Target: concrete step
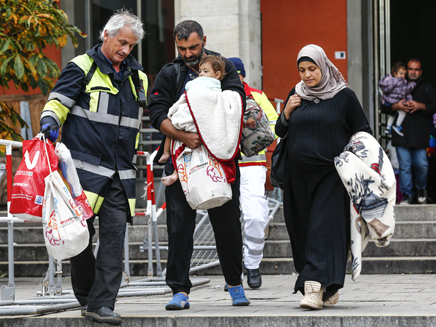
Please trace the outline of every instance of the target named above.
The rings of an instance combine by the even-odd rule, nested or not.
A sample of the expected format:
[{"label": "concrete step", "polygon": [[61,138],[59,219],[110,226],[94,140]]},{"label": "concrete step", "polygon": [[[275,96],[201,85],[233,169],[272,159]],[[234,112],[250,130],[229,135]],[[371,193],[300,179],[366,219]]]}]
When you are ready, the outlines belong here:
[{"label": "concrete step", "polygon": [[[398,206],[401,213],[397,215],[397,219],[394,237],[394,239],[402,239],[406,238],[411,239],[415,238],[419,239],[426,238],[436,238],[436,220],[426,220],[422,221],[414,220],[417,216],[406,215],[402,213],[408,212],[412,206]],[[19,243],[44,243],[41,223],[14,223],[14,242]],[[283,210],[281,208],[276,215],[270,227],[268,238],[270,240],[288,240],[289,238],[285,223],[280,221]],[[133,226],[129,225],[130,241],[135,242],[139,242],[143,241],[147,234],[148,228],[147,222],[149,218],[140,217]],[[158,221],[159,240],[163,243],[167,241],[166,225],[165,221],[160,222]],[[0,223],[0,244],[7,244],[7,239],[8,231],[6,223]],[[416,210],[427,212],[429,207],[432,211],[436,211],[436,207],[430,206],[414,206]],[[98,219],[95,225],[98,230]],[[408,221],[401,219],[413,219]],[[163,213],[163,218],[167,219]]]},{"label": "concrete step", "polygon": [[396,221],[436,221],[436,205],[397,205],[394,210],[396,217]]},{"label": "concrete step", "polygon": [[[427,204],[425,205],[396,205],[395,207],[396,221],[436,221],[436,204]],[[274,221],[279,222],[284,222],[283,206],[281,206],[278,211],[274,217]],[[145,224],[148,218],[142,216],[138,216],[134,218],[134,224]],[[158,217],[158,221],[164,223],[166,220],[166,210]],[[0,217],[6,217],[6,210],[0,210]],[[145,211],[147,208],[139,208],[138,211]]]},{"label": "concrete step", "polygon": [[[165,326],[194,327],[248,326],[253,327],[298,326],[364,327],[371,326],[396,327],[412,327],[436,326],[436,317],[434,313],[436,298],[434,291],[434,277],[430,275],[403,274],[391,275],[361,275],[356,283],[352,281],[349,275],[345,277],[345,285],[339,292],[339,303],[332,308],[325,308],[321,310],[312,310],[300,309],[299,304],[302,294],[292,294],[297,276],[289,274],[285,275],[263,275],[262,287],[255,290],[245,287],[246,293],[252,303],[245,307],[232,306],[229,294],[223,291],[223,275],[196,277],[193,281],[204,280],[211,282],[191,288],[190,296],[191,308],[188,310],[168,311],[163,308],[172,296],[169,292],[148,296],[120,296],[114,308],[123,318],[121,326],[128,327],[138,326],[157,327]],[[104,327],[110,325],[93,323],[80,316],[80,306],[75,303],[67,310],[52,306],[45,306],[37,315],[31,301],[27,301],[28,307],[16,305],[14,309],[20,311],[20,315],[5,315],[0,318],[0,327],[44,327],[48,326],[67,327]],[[34,300],[35,293],[41,289],[39,283],[41,278],[16,278],[17,302],[24,299]],[[64,278],[62,288],[66,291],[71,291],[71,281]],[[140,277],[131,279],[134,282],[144,280]],[[56,296],[53,302],[56,304]]]},{"label": "concrete step", "polygon": [[[425,221],[421,222],[415,221],[397,221],[395,228],[394,239],[427,239],[436,238],[436,221]],[[40,224],[31,224],[25,225],[21,224],[20,226],[14,226],[14,242],[19,244],[28,243],[44,243],[42,227]],[[268,237],[267,239],[272,241],[279,240],[289,240],[289,238],[286,226],[284,222],[273,222],[269,229]],[[148,231],[148,225],[135,225],[129,227],[129,240],[132,242],[142,242],[146,238]],[[165,224],[160,224],[158,226],[159,242],[167,242],[168,238]],[[0,227],[0,244],[7,244],[8,231],[7,227]]]},{"label": "concrete step", "polygon": [[[44,243],[43,227],[39,224],[29,224],[29,227],[21,225],[19,226],[14,226],[14,232],[13,239],[14,243],[22,244],[25,243],[31,243],[33,244]],[[135,226],[129,226],[129,242],[142,242],[147,235],[148,231],[148,226],[144,225],[139,225]],[[159,241],[168,241],[166,225],[158,225]],[[7,244],[8,240],[8,231],[7,227],[0,227],[0,244]],[[96,226],[96,231],[98,231],[98,226]],[[153,233],[153,240],[154,238],[154,231]]]},{"label": "concrete step", "polygon": [[[394,239],[411,239],[436,238],[436,221],[397,221],[395,226]],[[274,221],[270,227],[269,231],[268,240],[288,240],[289,238],[288,232],[286,226],[284,222],[276,222]]]},{"label": "concrete step", "polygon": [[[432,257],[382,257],[378,258],[363,258],[362,263],[362,274],[434,274],[436,271],[436,258]],[[296,274],[292,258],[264,258],[261,263],[260,268],[261,273],[267,275]],[[40,261],[25,261],[15,262],[14,268],[15,272],[15,277],[42,277],[48,270],[48,260]],[[148,272],[148,260],[129,260],[130,276],[147,276]],[[198,276],[215,275],[222,275],[221,267],[218,265],[210,268],[195,271],[192,275]],[[65,260],[62,264],[62,268],[63,276],[70,276],[70,268],[69,261]],[[0,261],[0,271],[7,272],[8,268],[7,262]],[[351,273],[351,263],[349,262],[347,266],[347,273]],[[161,266],[163,270],[166,265],[166,260],[161,260]],[[156,262],[153,260],[153,271],[156,275]]]},{"label": "concrete step", "polygon": [[[427,257],[436,256],[436,239],[393,239],[388,247],[377,247],[374,242],[370,241],[363,253],[363,257],[384,257],[388,256],[393,257],[412,257],[416,256],[423,257]],[[280,258],[293,257],[289,240],[268,240],[265,242],[264,253],[264,258]]]},{"label": "concrete step", "polygon": [[[370,242],[363,253],[363,257],[369,258],[390,257],[436,257],[436,239],[409,239],[397,240],[393,239],[388,247],[376,247],[374,242]],[[24,261],[35,261],[48,260],[46,248],[44,244],[16,244],[14,247],[14,254],[15,262]],[[292,258],[292,252],[289,240],[266,240],[264,250],[264,258],[273,260],[277,259]],[[148,251],[146,247],[142,253],[139,248],[144,245],[142,241],[140,242],[129,242],[129,258],[132,260],[148,260]],[[160,242],[160,255],[161,259],[166,259],[168,254],[166,242]],[[8,246],[4,244],[0,246],[0,258],[8,258]],[[155,252],[153,249],[153,257],[155,260]]]}]

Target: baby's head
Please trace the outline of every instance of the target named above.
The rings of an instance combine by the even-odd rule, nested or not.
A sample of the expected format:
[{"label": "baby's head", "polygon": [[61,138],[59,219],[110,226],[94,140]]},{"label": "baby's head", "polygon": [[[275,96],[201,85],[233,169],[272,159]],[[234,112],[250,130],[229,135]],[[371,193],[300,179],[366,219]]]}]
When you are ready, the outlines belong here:
[{"label": "baby's head", "polygon": [[406,77],[406,71],[407,73],[406,65],[402,62],[396,62],[392,67],[391,72],[393,77],[397,77],[404,78]]},{"label": "baby's head", "polygon": [[223,80],[225,73],[225,63],[222,57],[221,56],[209,55],[204,55],[200,61],[199,66],[199,76],[203,76],[215,78],[219,80]]}]

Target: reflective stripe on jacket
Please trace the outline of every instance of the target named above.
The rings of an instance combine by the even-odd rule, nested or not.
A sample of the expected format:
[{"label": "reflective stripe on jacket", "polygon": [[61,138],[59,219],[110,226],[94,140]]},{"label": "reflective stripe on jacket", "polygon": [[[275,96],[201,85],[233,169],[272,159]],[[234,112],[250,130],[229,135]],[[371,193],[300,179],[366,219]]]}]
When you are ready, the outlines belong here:
[{"label": "reflective stripe on jacket", "polygon": [[[133,71],[137,70],[146,92],[148,83],[147,76],[141,71],[142,67],[130,54],[124,61],[124,76],[122,80],[117,76],[100,50],[100,46],[96,46],[85,54],[74,58],[64,69],[58,81],[50,94],[49,99],[42,112],[41,118],[48,115],[56,119],[62,129],[62,141],[69,149],[73,158],[82,186],[95,213],[99,210],[104,198],[105,191],[115,173],[118,173],[128,198],[131,216],[134,215],[136,198],[135,185],[136,172],[135,161],[143,110],[138,106],[136,89],[132,79]],[[85,78],[94,61],[97,67],[89,83],[85,85]]]}]

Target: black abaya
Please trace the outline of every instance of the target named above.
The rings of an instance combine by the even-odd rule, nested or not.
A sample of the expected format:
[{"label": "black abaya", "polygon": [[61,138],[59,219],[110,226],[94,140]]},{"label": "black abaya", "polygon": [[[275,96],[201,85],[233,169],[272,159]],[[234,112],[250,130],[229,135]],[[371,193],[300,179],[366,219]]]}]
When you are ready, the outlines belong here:
[{"label": "black abaya", "polygon": [[[350,200],[335,168],[334,157],[341,153],[353,134],[360,131],[372,133],[366,118],[354,92],[350,88],[345,88],[330,99],[312,101],[302,100],[301,105],[292,111],[287,127],[282,116],[276,123],[276,134],[282,137],[287,133],[288,143],[289,180],[284,191],[284,211],[286,224],[290,238],[295,268],[299,274],[294,290],[304,292],[304,281],[318,281],[326,290],[323,297],[328,298],[344,285],[348,247],[350,240]],[[292,89],[290,95],[295,94]]]}]

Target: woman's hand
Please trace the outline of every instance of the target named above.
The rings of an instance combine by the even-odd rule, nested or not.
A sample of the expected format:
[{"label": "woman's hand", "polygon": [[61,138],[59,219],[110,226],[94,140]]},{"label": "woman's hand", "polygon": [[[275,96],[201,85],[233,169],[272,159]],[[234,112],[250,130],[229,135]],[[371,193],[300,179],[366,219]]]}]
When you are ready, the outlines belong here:
[{"label": "woman's hand", "polygon": [[286,105],[284,109],[284,113],[286,120],[289,120],[290,115],[296,107],[300,106],[301,104],[301,99],[299,95],[295,94],[291,96],[290,96]]}]

